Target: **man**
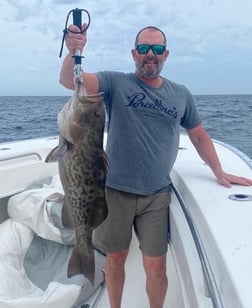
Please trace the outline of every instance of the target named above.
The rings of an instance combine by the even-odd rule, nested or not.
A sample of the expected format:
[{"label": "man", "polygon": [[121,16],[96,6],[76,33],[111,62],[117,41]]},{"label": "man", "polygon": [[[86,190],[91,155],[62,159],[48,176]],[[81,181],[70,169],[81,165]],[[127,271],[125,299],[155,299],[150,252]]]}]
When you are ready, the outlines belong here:
[{"label": "man", "polygon": [[[83,73],[83,80],[88,93],[104,92],[105,105],[108,116],[108,129],[107,152],[110,164],[107,176],[106,189],[106,195],[109,211],[108,217],[96,231],[94,241],[96,245],[107,253],[105,275],[111,308],[120,308],[125,276],[124,267],[131,238],[132,226],[134,226],[143,256],[143,263],[146,274],[146,288],[151,308],[163,308],[167,288],[166,263],[167,241],[167,217],[171,182],[169,174],[177,155],[179,140],[179,129],[180,125],[185,128],[190,139],[201,157],[208,165],[216,177],[219,184],[229,187],[233,184],[252,185],[252,180],[228,174],[223,171],[212,142],[202,125],[192,96],[188,90],[183,86],[173,83],[160,75],[163,66],[169,55],[165,34],[159,29],[155,27],[146,27],[137,34],[132,54],[135,65],[135,73],[127,74],[116,72]],[[72,57],[76,49],[83,50],[86,43],[86,33],[79,34],[68,32],[66,42],[69,52],[64,60],[61,72],[60,81],[66,88],[75,89],[72,72],[74,63]],[[68,28],[78,33],[78,28],[72,25]]]}]

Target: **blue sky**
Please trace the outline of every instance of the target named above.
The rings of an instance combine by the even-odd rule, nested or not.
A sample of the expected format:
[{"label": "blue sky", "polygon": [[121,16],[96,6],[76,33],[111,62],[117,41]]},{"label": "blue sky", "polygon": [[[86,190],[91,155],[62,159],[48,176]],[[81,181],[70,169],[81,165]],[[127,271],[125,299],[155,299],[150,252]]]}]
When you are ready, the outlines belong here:
[{"label": "blue sky", "polygon": [[194,94],[252,94],[252,4],[251,0],[232,1],[228,0],[162,0],[157,1],[143,0],[87,0],[83,1],[57,0],[2,0],[0,4],[0,37],[1,55],[0,59],[1,75],[0,96],[5,95],[69,95],[70,91],[59,84],[59,72],[63,59],[59,59],[59,52],[63,30],[67,13],[76,7],[88,9],[91,16],[91,24],[88,33],[88,43],[84,52],[83,69],[90,72],[95,72],[99,70],[116,70],[128,72],[134,71],[134,64],[130,53],[134,43],[135,36],[139,29],[148,25],[154,25],[163,29],[167,36],[170,55],[161,74],[174,81],[185,85]]}]

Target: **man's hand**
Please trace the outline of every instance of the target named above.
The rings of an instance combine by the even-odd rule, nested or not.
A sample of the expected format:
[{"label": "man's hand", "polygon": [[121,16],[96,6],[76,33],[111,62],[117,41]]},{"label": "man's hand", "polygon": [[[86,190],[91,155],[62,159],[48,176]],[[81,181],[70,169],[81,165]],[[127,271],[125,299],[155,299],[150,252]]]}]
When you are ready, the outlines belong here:
[{"label": "man's hand", "polygon": [[73,55],[74,55],[76,50],[80,50],[82,54],[82,52],[84,47],[87,41],[87,35],[85,29],[87,28],[87,24],[85,22],[82,26],[82,33],[80,33],[80,29],[76,26],[74,25],[70,25],[68,28],[69,31],[68,32],[65,38],[65,42],[69,52],[70,53]]},{"label": "man's hand", "polygon": [[246,186],[252,186],[252,180],[248,178],[244,177],[242,177],[227,173],[223,172],[222,176],[218,178],[217,179],[218,183],[226,187],[231,187],[233,183],[234,184]]}]

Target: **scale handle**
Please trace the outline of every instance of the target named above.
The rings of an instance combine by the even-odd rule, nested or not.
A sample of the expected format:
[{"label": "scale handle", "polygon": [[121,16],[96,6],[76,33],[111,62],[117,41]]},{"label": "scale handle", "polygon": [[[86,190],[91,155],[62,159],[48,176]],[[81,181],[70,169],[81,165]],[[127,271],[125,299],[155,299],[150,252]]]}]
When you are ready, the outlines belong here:
[{"label": "scale handle", "polygon": [[82,10],[77,8],[73,10],[73,24],[77,26],[77,28],[78,26],[81,32],[82,24]]},{"label": "scale handle", "polygon": [[[78,33],[83,33],[84,31],[82,31],[82,12],[86,13],[88,18],[87,23],[87,25],[85,31],[87,30],[90,24],[91,19],[88,11],[84,9],[79,9],[77,8],[70,11],[67,16],[65,24],[65,28],[63,31],[63,36],[60,51],[59,57],[63,56],[62,55],[64,44],[65,36],[68,32],[77,33],[79,32],[74,31],[70,31],[68,28],[68,23],[69,17],[72,13],[73,19],[73,24],[77,26],[78,27],[80,32]],[[80,51],[76,51],[76,55],[79,56],[80,56]]]}]

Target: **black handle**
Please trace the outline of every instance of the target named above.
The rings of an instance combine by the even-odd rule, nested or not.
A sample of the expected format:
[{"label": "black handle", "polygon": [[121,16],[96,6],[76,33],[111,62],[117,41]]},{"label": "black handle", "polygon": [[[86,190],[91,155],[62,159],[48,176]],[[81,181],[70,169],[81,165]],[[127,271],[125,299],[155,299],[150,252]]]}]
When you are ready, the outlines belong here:
[{"label": "black handle", "polygon": [[73,10],[73,24],[77,26],[77,28],[78,26],[81,32],[82,24],[82,10],[77,8]]},{"label": "black handle", "polygon": [[[67,16],[65,24],[65,28],[63,31],[63,36],[60,51],[59,57],[63,56],[62,55],[63,48],[64,44],[65,36],[68,32],[77,33],[83,33],[84,31],[82,31],[82,14],[83,12],[86,13],[87,17],[87,24],[85,29],[85,32],[88,28],[91,20],[90,15],[88,11],[84,9],[79,9],[77,8],[70,11]],[[79,28],[80,32],[72,31],[69,29],[68,28],[68,21],[71,14],[72,12],[73,16],[73,24],[77,26]]]}]

